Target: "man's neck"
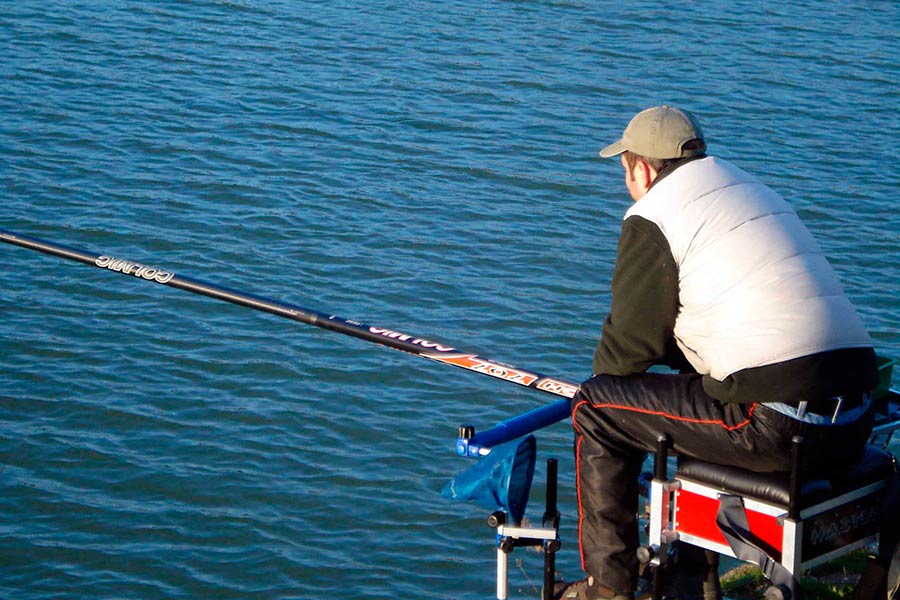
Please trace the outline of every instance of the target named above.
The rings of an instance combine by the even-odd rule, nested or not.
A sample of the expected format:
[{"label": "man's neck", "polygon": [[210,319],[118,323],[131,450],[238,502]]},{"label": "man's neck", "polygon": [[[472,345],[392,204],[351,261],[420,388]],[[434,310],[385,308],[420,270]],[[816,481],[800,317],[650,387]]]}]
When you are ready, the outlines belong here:
[{"label": "man's neck", "polygon": [[661,169],[650,185],[648,191],[661,180],[673,172],[680,167],[690,162],[707,157],[706,153],[697,156],[689,157],[681,159],[675,162],[670,163]]}]

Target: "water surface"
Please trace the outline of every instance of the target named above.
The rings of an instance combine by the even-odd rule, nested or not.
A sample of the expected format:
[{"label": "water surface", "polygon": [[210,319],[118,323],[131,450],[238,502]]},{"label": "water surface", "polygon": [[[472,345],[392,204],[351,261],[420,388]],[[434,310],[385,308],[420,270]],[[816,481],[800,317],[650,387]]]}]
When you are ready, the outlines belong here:
[{"label": "water surface", "polygon": [[[422,336],[574,382],[589,376],[590,356],[609,302],[609,282],[620,220],[629,203],[618,166],[595,156],[637,110],[663,101],[693,110],[702,118],[712,151],[753,172],[789,198],[825,250],[883,354],[900,356],[900,312],[895,301],[900,217],[896,208],[900,7],[882,2],[707,2],[690,9],[658,2],[553,1],[439,2],[34,2],[6,2],[0,14],[0,227],[158,266],[223,285]],[[493,533],[484,523],[487,510],[442,500],[438,490],[467,463],[453,454],[456,426],[469,421],[482,428],[554,398],[299,324],[10,247],[0,249],[0,598],[486,598],[494,596]],[[539,479],[547,456],[560,458],[564,548],[558,560],[563,576],[578,577],[570,431],[561,423],[539,434]],[[520,551],[524,572],[512,567],[513,597],[536,598],[540,558]],[[539,518],[542,486],[537,485],[531,512]]]}]

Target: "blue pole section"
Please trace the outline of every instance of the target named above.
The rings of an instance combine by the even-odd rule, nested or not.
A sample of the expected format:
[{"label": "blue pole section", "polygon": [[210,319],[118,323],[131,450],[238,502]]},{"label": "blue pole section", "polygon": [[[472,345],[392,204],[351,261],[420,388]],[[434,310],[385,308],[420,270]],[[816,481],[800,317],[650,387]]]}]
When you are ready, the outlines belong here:
[{"label": "blue pole section", "polygon": [[[456,449],[458,455],[463,456],[478,457],[488,453],[492,447],[518,438],[542,428],[551,425],[569,417],[570,413],[570,402],[567,398],[553,402],[518,415],[500,423],[482,432],[471,435],[460,435],[457,439]],[[464,426],[461,431],[468,429]]]}]

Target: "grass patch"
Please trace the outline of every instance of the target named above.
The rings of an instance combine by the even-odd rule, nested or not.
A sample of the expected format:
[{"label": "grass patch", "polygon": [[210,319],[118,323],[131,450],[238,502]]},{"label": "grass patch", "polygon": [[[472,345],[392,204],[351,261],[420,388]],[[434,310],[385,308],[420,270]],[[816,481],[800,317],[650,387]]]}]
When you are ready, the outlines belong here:
[{"label": "grass patch", "polygon": [[[814,568],[805,573],[801,579],[800,584],[807,600],[838,600],[848,597],[852,592],[871,552],[866,549],[861,549]],[[733,600],[760,600],[770,584],[755,565],[744,564],[737,567],[724,574],[721,579],[724,596]]]},{"label": "grass patch", "polygon": [[737,600],[756,600],[761,599],[768,583],[757,566],[749,564],[744,564],[725,573],[721,578],[721,583],[724,596]]}]

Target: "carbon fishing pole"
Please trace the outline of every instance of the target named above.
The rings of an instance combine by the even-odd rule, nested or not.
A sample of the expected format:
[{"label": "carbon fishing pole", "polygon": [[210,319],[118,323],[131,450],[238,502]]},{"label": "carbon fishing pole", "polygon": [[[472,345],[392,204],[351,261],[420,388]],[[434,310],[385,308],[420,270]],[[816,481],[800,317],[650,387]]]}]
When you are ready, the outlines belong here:
[{"label": "carbon fishing pole", "polygon": [[483,432],[474,433],[471,429],[461,430],[457,443],[457,454],[472,456],[486,453],[493,446],[522,436],[566,418],[569,413],[569,400],[577,390],[577,385],[560,379],[548,377],[535,372],[481,357],[475,353],[463,351],[447,345],[387,328],[375,326],[220,286],[149,265],[103,254],[99,255],[70,247],[0,229],[0,241],[13,245],[117,273],[216,299],[361,339],[428,359],[457,367],[565,398],[537,408],[502,422]]}]

